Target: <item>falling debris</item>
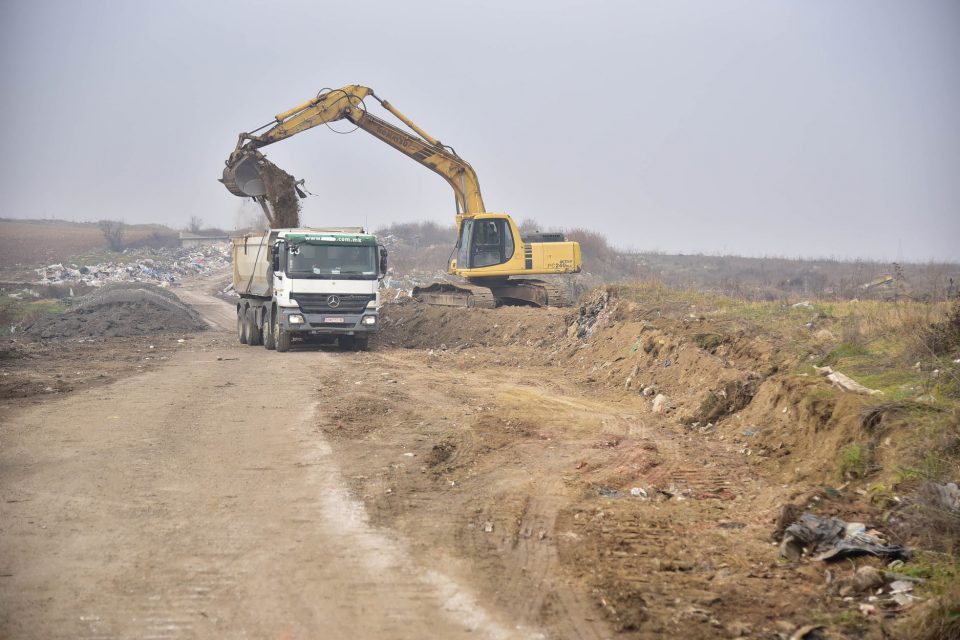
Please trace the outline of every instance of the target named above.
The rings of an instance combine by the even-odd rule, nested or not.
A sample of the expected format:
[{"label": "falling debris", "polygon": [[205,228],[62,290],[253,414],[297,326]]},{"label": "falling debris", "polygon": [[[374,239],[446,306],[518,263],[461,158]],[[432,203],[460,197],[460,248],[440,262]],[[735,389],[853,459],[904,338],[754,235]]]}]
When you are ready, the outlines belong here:
[{"label": "falling debris", "polygon": [[300,213],[300,204],[298,195],[297,182],[294,177],[265,158],[260,163],[260,172],[267,194],[265,198],[268,206],[263,209],[271,228],[294,228],[299,227]]}]

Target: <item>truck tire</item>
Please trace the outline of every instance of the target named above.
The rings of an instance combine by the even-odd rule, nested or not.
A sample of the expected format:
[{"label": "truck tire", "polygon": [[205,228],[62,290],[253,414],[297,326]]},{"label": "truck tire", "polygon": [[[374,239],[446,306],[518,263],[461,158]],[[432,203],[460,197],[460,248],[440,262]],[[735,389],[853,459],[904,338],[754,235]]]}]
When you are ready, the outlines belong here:
[{"label": "truck tire", "polygon": [[253,307],[249,307],[246,315],[247,325],[247,344],[251,346],[256,346],[262,343],[262,338],[260,330],[257,326],[256,319],[257,309]]},{"label": "truck tire", "polygon": [[246,344],[247,342],[246,330],[245,313],[242,306],[238,304],[237,311],[237,327],[238,337],[240,344]]},{"label": "truck tire", "polygon": [[276,347],[276,338],[273,325],[273,315],[269,310],[265,310],[265,315],[263,327],[263,346],[268,350],[274,350]]},{"label": "truck tire", "polygon": [[369,338],[365,336],[363,337],[354,337],[354,350],[359,351],[367,351],[369,348]]},{"label": "truck tire", "polygon": [[281,322],[278,320],[273,323],[273,332],[276,352],[285,352],[290,349],[291,339],[290,333],[283,330]]},{"label": "truck tire", "polygon": [[342,335],[337,338],[339,349],[346,350],[350,350],[354,349],[355,343],[354,336]]}]

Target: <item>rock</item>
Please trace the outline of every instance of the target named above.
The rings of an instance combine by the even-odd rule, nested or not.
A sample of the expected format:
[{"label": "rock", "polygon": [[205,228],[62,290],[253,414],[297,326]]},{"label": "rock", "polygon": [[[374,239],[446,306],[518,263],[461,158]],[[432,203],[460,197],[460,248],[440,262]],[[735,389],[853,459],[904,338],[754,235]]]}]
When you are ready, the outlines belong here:
[{"label": "rock", "polygon": [[751,624],[740,621],[736,621],[726,625],[725,629],[730,638],[749,637],[751,634],[752,628]]},{"label": "rock", "polygon": [[947,483],[942,485],[936,484],[933,485],[941,505],[945,508],[952,511],[960,510],[960,487],[955,483]]},{"label": "rock", "polygon": [[853,582],[854,593],[864,593],[880,587],[884,584],[884,579],[881,573],[875,568],[869,565],[865,565],[857,569]]},{"label": "rock", "polygon": [[670,408],[669,403],[670,403],[669,399],[666,395],[662,394],[658,394],[653,401],[652,408],[655,413],[664,413]]}]

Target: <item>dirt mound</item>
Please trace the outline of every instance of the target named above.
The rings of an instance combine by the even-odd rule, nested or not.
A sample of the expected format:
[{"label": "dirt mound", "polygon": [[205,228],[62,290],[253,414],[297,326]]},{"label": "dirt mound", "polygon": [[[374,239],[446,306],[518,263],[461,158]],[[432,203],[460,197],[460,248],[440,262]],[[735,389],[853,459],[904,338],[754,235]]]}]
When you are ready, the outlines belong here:
[{"label": "dirt mound", "polygon": [[157,286],[144,283],[122,283],[100,289],[79,299],[77,306],[62,314],[44,318],[25,328],[25,333],[32,338],[41,340],[80,337],[127,337],[169,332],[199,331],[207,328],[206,324],[195,311],[183,303],[173,294]]},{"label": "dirt mound", "polygon": [[381,309],[382,321],[381,344],[408,348],[455,349],[476,346],[499,346],[503,345],[544,347],[564,338],[569,310],[520,307],[503,307],[496,309],[474,309],[434,306],[408,299],[401,302],[386,305]]}]

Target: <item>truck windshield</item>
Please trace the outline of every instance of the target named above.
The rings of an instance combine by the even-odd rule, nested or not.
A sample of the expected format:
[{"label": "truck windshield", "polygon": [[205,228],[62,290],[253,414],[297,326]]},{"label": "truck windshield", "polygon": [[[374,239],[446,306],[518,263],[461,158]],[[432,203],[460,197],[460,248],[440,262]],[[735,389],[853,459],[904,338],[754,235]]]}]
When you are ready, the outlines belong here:
[{"label": "truck windshield", "polygon": [[351,246],[303,243],[289,246],[288,273],[290,277],[301,278],[344,279],[377,279],[377,246]]}]

